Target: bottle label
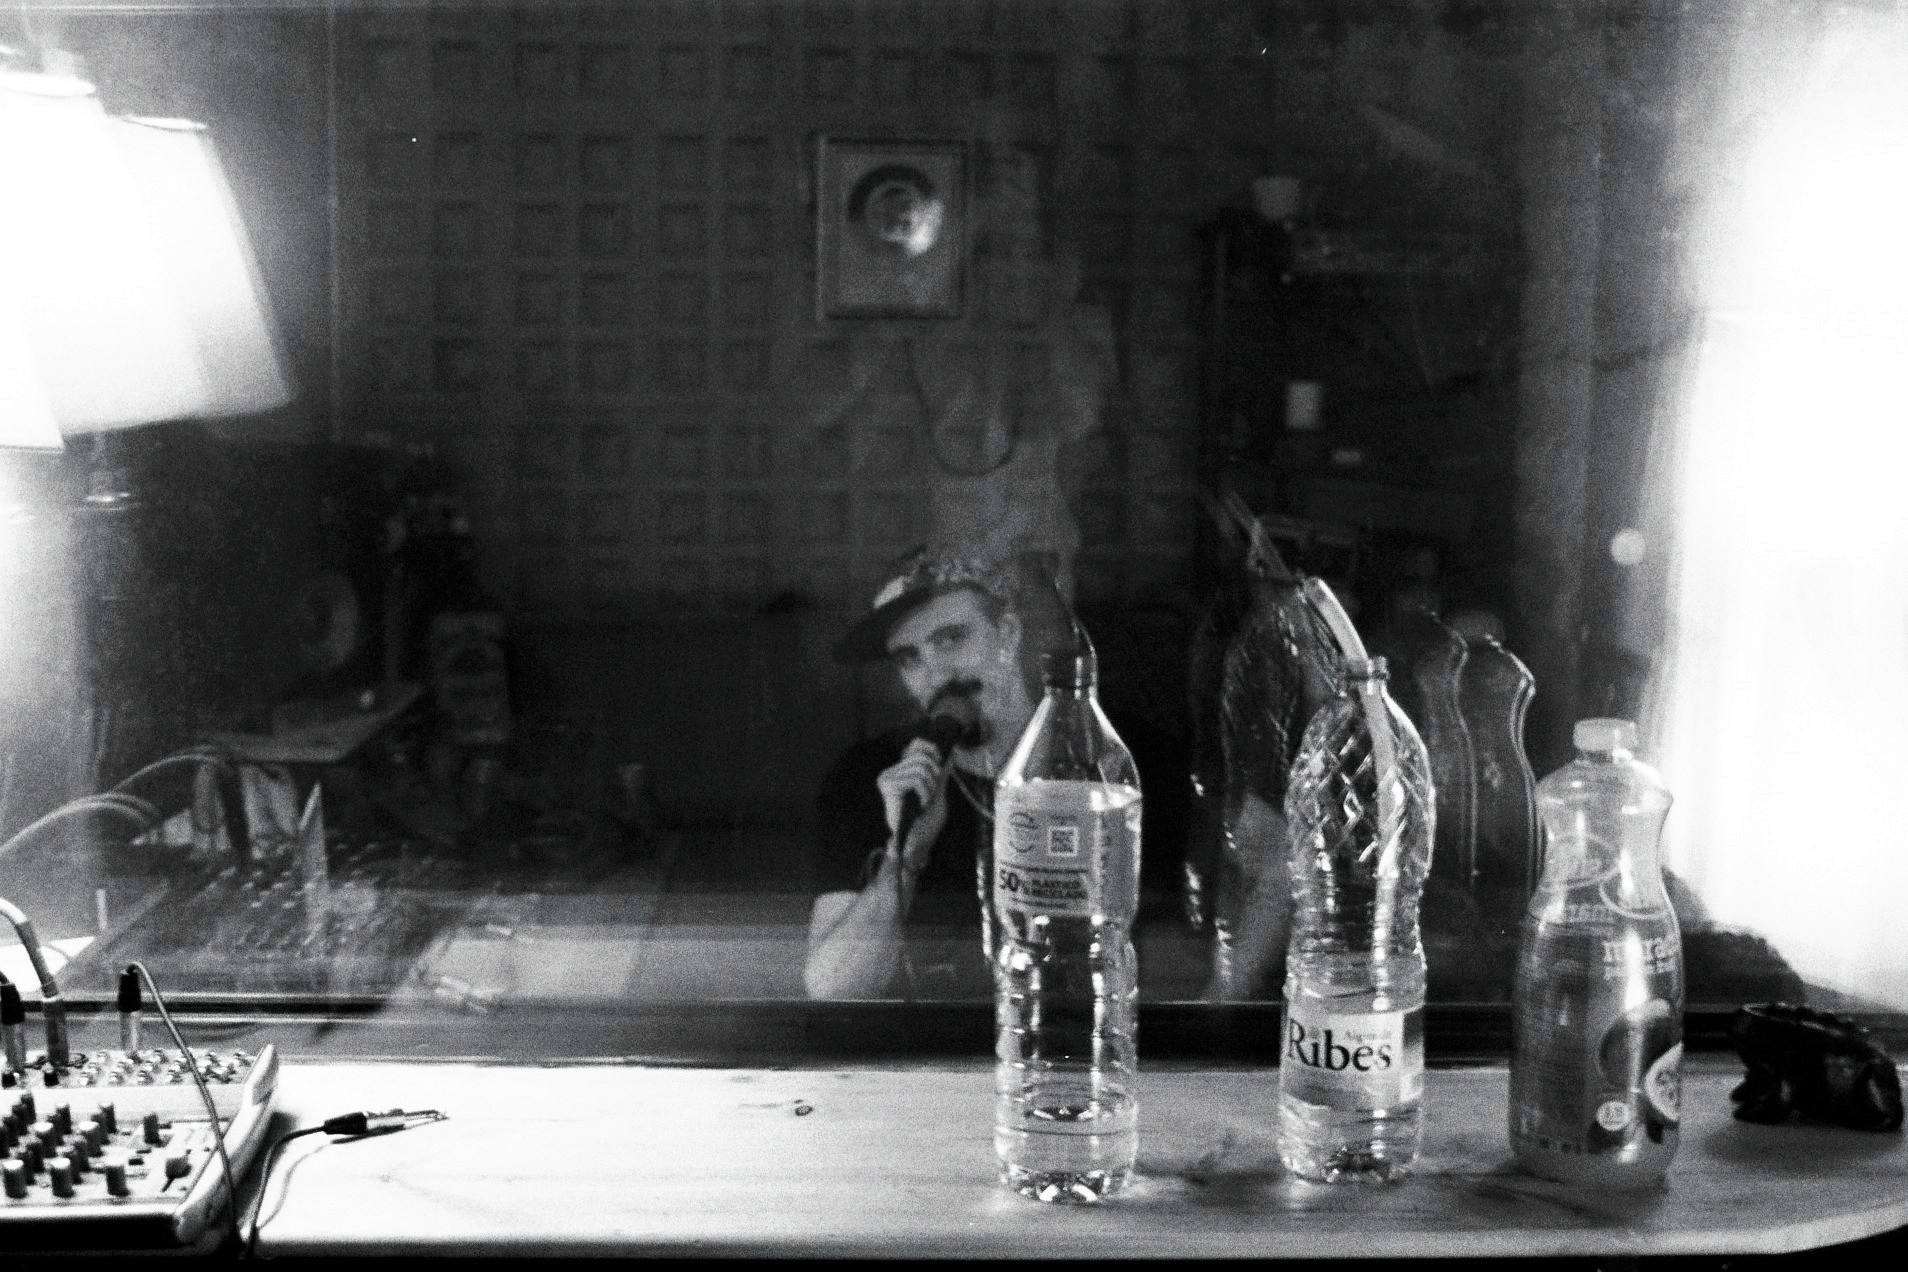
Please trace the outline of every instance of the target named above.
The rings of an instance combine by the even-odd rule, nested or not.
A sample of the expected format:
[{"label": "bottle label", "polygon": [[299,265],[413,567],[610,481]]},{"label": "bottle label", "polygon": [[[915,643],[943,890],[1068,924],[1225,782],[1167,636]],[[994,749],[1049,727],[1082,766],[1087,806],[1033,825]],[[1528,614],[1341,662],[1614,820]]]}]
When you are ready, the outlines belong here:
[{"label": "bottle label", "polygon": [[1287,1002],[1285,1022],[1285,1041],[1280,1063],[1280,1092],[1309,1103],[1340,1109],[1378,1109],[1413,1105],[1421,1099],[1423,1078],[1422,1010],[1333,1015],[1306,1004]]},{"label": "bottle label", "polygon": [[994,904],[1002,913],[1013,911],[1028,915],[1091,917],[1103,910],[1103,879],[1137,855],[1140,810],[1137,799],[1119,806],[1095,810],[1088,800],[1057,801],[1024,799],[1004,791],[997,797],[993,889]]},{"label": "bottle label", "polygon": [[1527,925],[1514,996],[1512,1073],[1512,1134],[1519,1144],[1562,1155],[1667,1160],[1679,1135],[1683,997],[1679,933],[1672,913],[1655,912],[1648,898],[1599,896],[1598,881],[1537,902]]}]

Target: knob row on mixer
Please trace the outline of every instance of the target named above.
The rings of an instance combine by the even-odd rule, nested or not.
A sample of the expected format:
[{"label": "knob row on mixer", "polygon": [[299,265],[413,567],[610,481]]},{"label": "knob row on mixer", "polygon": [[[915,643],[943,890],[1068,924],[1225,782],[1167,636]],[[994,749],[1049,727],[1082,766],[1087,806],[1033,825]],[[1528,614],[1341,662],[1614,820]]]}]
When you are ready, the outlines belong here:
[{"label": "knob row on mixer", "polygon": [[[130,1052],[98,1051],[82,1057],[67,1079],[72,1086],[156,1085],[181,1084],[191,1080],[192,1067],[181,1054],[153,1049]],[[250,1053],[239,1051],[222,1056],[216,1052],[205,1052],[198,1057],[198,1071],[208,1083],[227,1084],[241,1083],[256,1058]]]},{"label": "knob row on mixer", "polygon": [[[29,1198],[35,1185],[43,1185],[54,1198],[72,1198],[81,1182],[96,1172],[107,1196],[120,1199],[131,1195],[131,1180],[143,1178],[152,1172],[149,1155],[171,1147],[173,1136],[155,1111],[142,1116],[136,1137],[130,1129],[122,1135],[114,1104],[103,1104],[76,1122],[70,1103],[60,1103],[42,1116],[32,1093],[22,1093],[0,1119],[0,1167],[5,1197],[16,1201]],[[163,1167],[167,1181],[191,1173],[190,1153],[176,1148],[165,1155]]]}]

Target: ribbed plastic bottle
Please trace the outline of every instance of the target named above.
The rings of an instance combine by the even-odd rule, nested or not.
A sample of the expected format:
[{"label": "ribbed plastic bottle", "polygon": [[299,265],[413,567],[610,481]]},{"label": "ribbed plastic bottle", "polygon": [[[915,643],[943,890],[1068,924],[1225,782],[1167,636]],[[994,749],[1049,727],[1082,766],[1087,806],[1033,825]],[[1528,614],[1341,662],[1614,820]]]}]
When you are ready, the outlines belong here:
[{"label": "ribbed plastic bottle", "polygon": [[1524,1169],[1546,1178],[1607,1188],[1650,1187],[1661,1182],[1678,1147],[1684,986],[1679,929],[1663,879],[1658,842],[1672,799],[1658,774],[1635,757],[1636,728],[1629,720],[1589,719],[1575,725],[1576,759],[1538,784],[1536,801],[1543,832],[1543,870],[1523,922],[1513,999],[1510,1128],[1513,1150]]},{"label": "ribbed plastic bottle", "polygon": [[[1285,810],[1292,836],[1290,863],[1296,914],[1287,959],[1285,1040],[1281,1056],[1279,1150],[1287,1169],[1319,1182],[1387,1182],[1407,1174],[1421,1141],[1425,962],[1417,909],[1432,857],[1436,802],[1426,750],[1408,718],[1385,691],[1387,672],[1383,658],[1347,661],[1343,694],[1320,710],[1307,727],[1288,785]],[[1375,715],[1383,727],[1377,739],[1368,723]]]},{"label": "ribbed plastic bottle", "polygon": [[1135,1017],[1138,966],[1130,935],[1138,900],[1142,796],[1136,764],[1097,703],[1091,653],[1051,655],[1045,662],[1045,695],[996,783],[992,892],[997,938],[995,953],[997,1044],[995,1145],[1004,1184],[1025,1196],[1048,1202],[1094,1202],[1122,1188],[1130,1179],[1136,1154]]}]

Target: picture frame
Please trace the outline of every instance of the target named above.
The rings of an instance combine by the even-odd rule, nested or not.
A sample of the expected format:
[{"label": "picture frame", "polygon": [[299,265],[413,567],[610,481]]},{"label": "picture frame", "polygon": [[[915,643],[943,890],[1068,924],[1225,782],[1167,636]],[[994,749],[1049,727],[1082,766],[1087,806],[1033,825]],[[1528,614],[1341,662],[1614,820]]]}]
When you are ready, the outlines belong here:
[{"label": "picture frame", "polygon": [[968,163],[965,143],[947,141],[822,138],[817,154],[817,308],[822,319],[885,318],[951,319],[961,317],[966,300],[967,245],[969,232]]}]

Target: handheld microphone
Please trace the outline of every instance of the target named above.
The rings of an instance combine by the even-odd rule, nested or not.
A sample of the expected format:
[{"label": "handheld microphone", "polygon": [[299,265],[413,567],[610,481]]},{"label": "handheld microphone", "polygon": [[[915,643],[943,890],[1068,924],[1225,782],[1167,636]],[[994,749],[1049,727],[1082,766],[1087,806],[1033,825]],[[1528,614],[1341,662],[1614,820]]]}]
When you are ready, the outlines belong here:
[{"label": "handheld microphone", "polygon": [[[930,742],[934,747],[942,764],[947,764],[953,750],[969,736],[977,722],[977,713],[971,698],[962,694],[950,694],[939,698],[932,705],[929,716],[916,730],[916,736]],[[897,851],[904,851],[912,829],[924,809],[918,794],[911,791],[903,796],[897,820]]]}]

